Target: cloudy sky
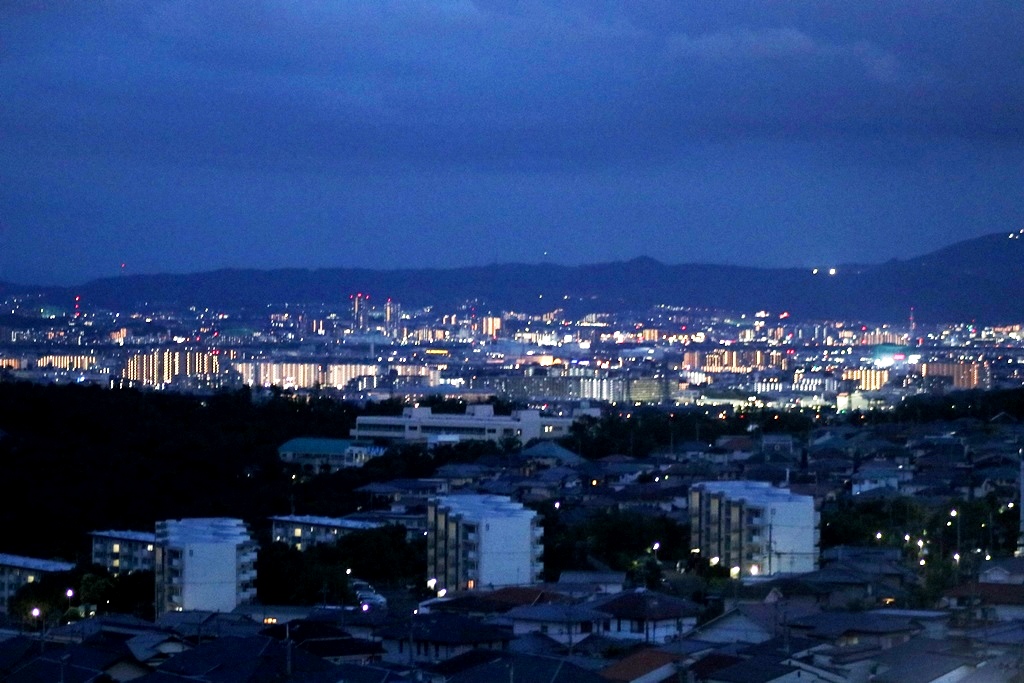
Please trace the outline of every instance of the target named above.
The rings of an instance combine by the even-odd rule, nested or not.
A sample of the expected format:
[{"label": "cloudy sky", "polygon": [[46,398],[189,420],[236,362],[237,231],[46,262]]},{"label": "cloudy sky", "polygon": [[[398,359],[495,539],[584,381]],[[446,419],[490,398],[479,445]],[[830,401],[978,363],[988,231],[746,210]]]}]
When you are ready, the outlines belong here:
[{"label": "cloudy sky", "polygon": [[6,0],[0,3],[0,280],[68,284],[119,273],[187,272],[225,267],[443,267],[513,261],[576,264],[650,255],[668,263],[713,262],[771,266],[881,261],[915,255],[965,238],[1024,226],[1024,3],[1001,0],[751,0],[426,0],[70,1]]}]

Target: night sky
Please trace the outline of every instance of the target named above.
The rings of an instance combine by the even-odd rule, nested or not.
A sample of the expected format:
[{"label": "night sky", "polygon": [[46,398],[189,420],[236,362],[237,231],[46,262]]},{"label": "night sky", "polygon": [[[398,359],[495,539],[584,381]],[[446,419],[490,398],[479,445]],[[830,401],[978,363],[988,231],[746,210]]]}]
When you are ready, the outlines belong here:
[{"label": "night sky", "polygon": [[870,262],[917,255],[968,237],[1024,227],[1024,3],[1008,0],[850,0],[788,1],[580,0],[350,0],[180,1],[4,0],[0,3],[0,281],[66,285],[120,273],[184,272],[230,267],[445,267],[515,261],[575,264],[651,256],[668,263],[709,262],[767,266]]}]

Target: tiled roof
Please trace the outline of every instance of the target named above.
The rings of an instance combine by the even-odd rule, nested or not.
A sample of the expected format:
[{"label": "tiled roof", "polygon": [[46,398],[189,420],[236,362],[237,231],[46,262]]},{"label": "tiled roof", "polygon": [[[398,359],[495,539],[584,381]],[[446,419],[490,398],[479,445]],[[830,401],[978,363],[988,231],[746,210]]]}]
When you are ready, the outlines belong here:
[{"label": "tiled roof", "polygon": [[612,681],[630,682],[640,677],[651,673],[675,661],[678,657],[663,651],[651,649],[645,649],[628,656],[604,669],[600,672],[603,677]]},{"label": "tiled roof", "polygon": [[643,589],[638,589],[633,591],[618,593],[608,597],[599,598],[587,604],[594,609],[611,614],[615,618],[636,620],[655,621],[694,617],[701,613],[701,608],[691,601]]},{"label": "tiled roof", "polygon": [[[508,641],[512,639],[511,633],[507,630],[483,623],[475,619],[455,614],[433,612],[428,614],[418,614],[411,618],[412,639],[421,642],[454,645],[472,645]],[[390,640],[408,640],[410,636],[410,622],[383,628],[379,634],[382,638]]]}]

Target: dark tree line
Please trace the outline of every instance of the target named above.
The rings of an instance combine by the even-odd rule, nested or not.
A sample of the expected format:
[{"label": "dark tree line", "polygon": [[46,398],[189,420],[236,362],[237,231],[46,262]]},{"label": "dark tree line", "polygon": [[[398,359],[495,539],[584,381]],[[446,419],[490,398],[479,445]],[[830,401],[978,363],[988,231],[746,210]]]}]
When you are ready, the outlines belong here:
[{"label": "dark tree line", "polygon": [[298,435],[345,436],[355,419],[354,408],[330,401],[298,403],[281,398],[263,403],[251,402],[248,392],[226,393],[203,398],[75,386],[43,386],[24,383],[0,383],[0,429],[8,435],[0,441],[0,461],[4,470],[0,482],[0,522],[6,526],[4,551],[35,556],[87,559],[86,533],[95,529],[151,529],[156,520],[189,516],[234,516],[254,520],[289,510],[290,481],[277,459],[276,446]]}]

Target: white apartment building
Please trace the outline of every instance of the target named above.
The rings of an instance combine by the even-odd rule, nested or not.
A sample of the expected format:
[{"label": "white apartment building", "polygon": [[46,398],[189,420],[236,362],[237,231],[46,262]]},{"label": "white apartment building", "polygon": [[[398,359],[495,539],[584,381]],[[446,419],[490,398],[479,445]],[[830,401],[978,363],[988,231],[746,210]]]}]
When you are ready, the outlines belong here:
[{"label": "white apartment building", "polygon": [[813,497],[793,494],[788,489],[774,487],[767,482],[747,481],[716,481],[692,484],[690,491],[691,550],[710,560],[712,564],[727,567],[733,578],[784,573],[798,573],[814,571],[818,566],[819,514],[815,508]]},{"label": "white apartment building", "polygon": [[91,559],[93,564],[101,566],[114,575],[136,571],[153,571],[155,551],[156,537],[155,533],[125,530],[91,531]]},{"label": "white apartment building", "polygon": [[541,558],[543,532],[536,512],[528,509],[506,496],[475,494],[441,496],[428,501],[427,520],[428,572],[433,590],[439,591],[487,589],[536,583],[541,580],[543,565]]},{"label": "white apartment building", "polygon": [[359,416],[350,437],[357,440],[377,439],[415,441],[429,441],[441,439],[501,441],[506,438],[516,438],[524,444],[534,439],[556,439],[568,434],[574,418],[542,416],[537,410],[514,411],[510,416],[495,416],[492,405],[473,405],[468,407],[465,414],[434,414],[430,407],[406,407],[401,416]]},{"label": "white apartment building", "polygon": [[39,581],[44,574],[73,571],[75,565],[71,563],[33,558],[0,553],[0,614],[6,614],[9,601],[22,586]]},{"label": "white apartment building", "polygon": [[230,611],[239,605],[252,602],[257,594],[255,589],[257,546],[243,520],[228,518],[191,518],[158,522],[156,526],[155,584],[157,614],[173,611],[193,610]]},{"label": "white apartment building", "polygon": [[353,531],[381,528],[386,525],[382,522],[375,522],[332,517],[292,515],[271,517],[272,527],[272,537],[274,541],[286,543],[301,551],[313,545],[324,543],[334,544],[341,537]]}]

